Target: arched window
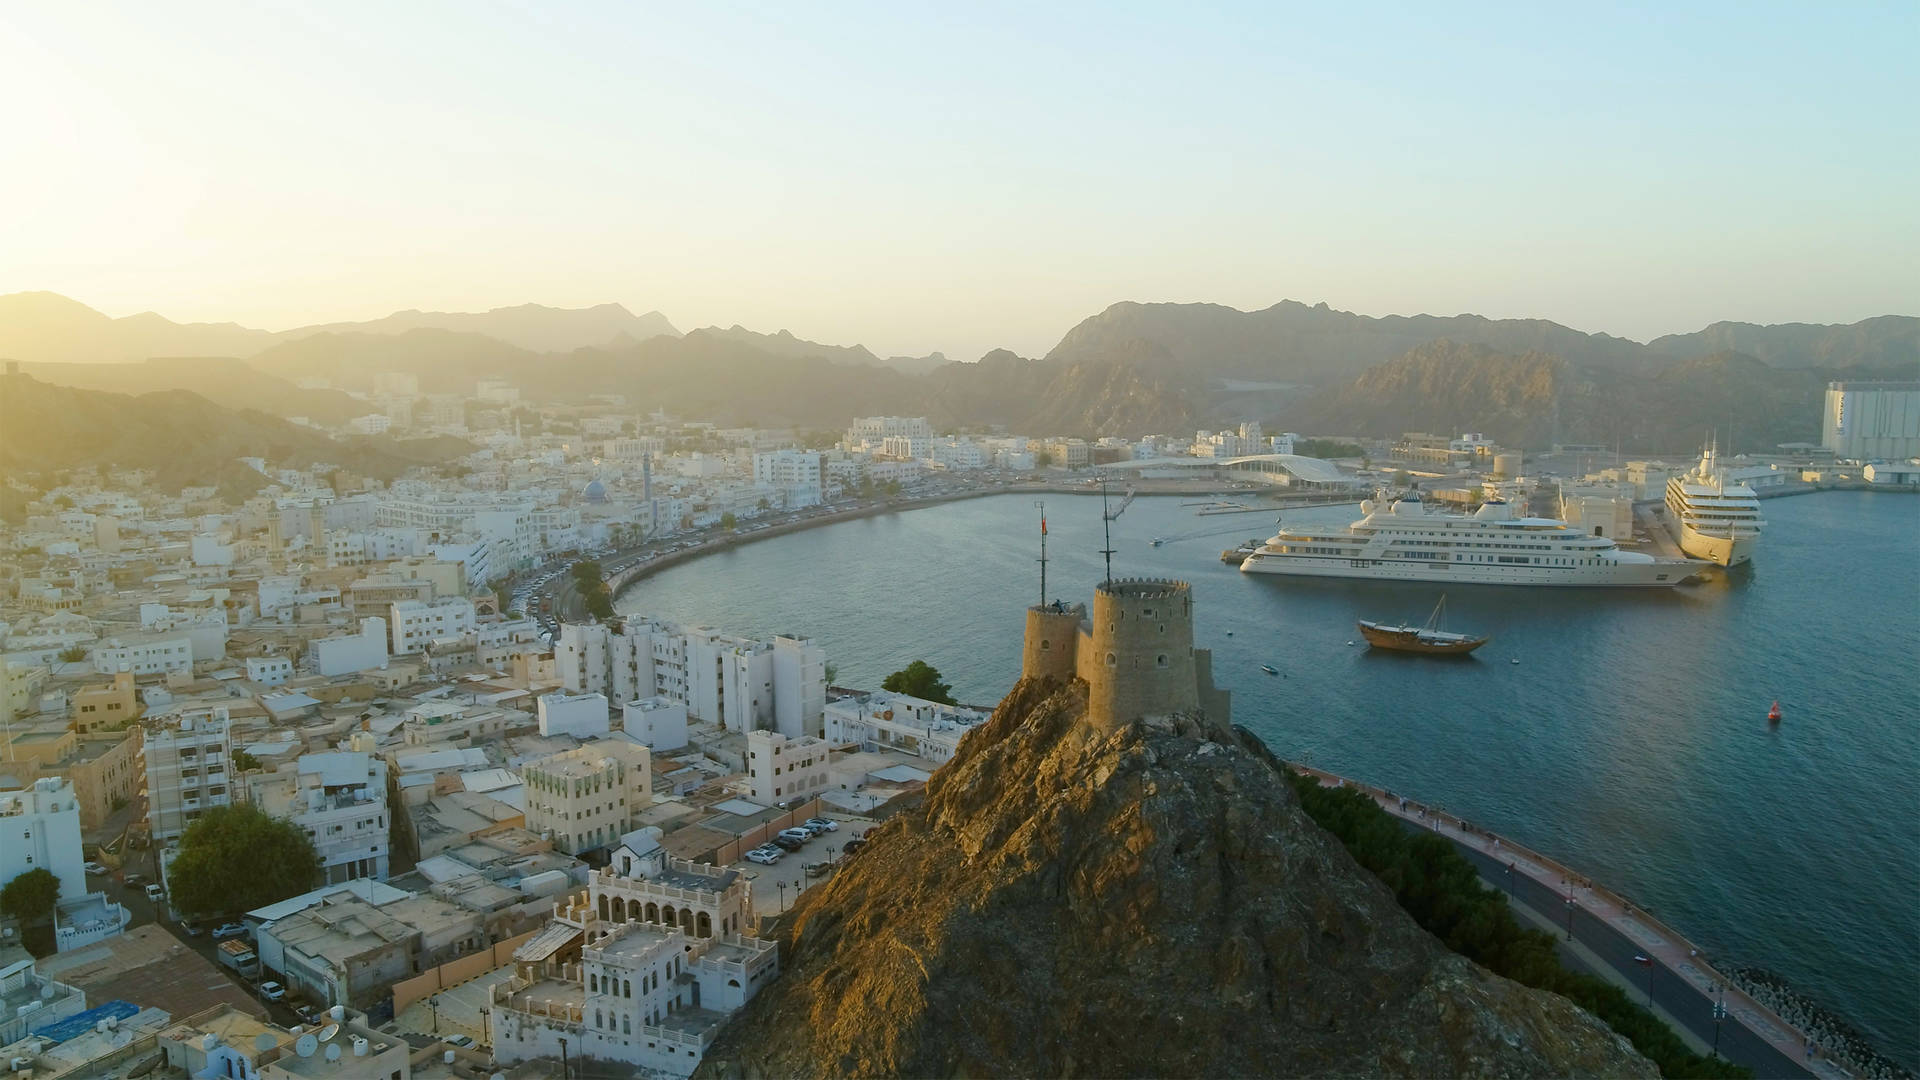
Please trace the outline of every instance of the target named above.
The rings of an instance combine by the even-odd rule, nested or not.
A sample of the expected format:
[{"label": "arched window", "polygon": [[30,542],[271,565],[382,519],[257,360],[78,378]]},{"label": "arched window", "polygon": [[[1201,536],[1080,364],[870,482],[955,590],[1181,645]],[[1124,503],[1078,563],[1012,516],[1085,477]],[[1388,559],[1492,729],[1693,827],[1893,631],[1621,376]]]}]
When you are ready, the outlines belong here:
[{"label": "arched window", "polygon": [[602,1027],[603,1015],[600,1009],[596,1009],[595,1013],[594,1026],[598,1028]]},{"label": "arched window", "polygon": [[1106,662],[1107,666],[1112,667],[1117,666],[1117,657],[1115,653],[1109,652],[1106,656]]},{"label": "arched window", "polygon": [[1050,648],[1050,640],[1043,639],[1040,644],[1041,651],[1048,651]]},{"label": "arched window", "polygon": [[589,992],[598,992],[598,975],[589,973]]},{"label": "arched window", "polygon": [[1169,657],[1165,654],[1159,654],[1156,661],[1156,666],[1160,668],[1167,668],[1169,665]]}]

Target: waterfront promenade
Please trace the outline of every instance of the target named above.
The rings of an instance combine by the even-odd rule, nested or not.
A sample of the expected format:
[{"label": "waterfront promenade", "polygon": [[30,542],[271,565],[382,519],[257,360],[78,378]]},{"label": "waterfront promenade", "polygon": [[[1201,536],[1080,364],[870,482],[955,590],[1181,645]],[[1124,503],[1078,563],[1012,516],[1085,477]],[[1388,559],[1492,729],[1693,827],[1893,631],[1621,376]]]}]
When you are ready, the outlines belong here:
[{"label": "waterfront promenade", "polygon": [[[1325,787],[1348,787],[1362,792],[1409,827],[1430,831],[1450,841],[1473,864],[1488,885],[1508,895],[1518,911],[1543,928],[1550,925],[1563,940],[1563,957],[1621,985],[1640,1003],[1651,1007],[1702,1053],[1717,1046],[1720,1055],[1752,1069],[1758,1077],[1814,1077],[1823,1080],[1844,1080],[1855,1074],[1825,1055],[1809,1053],[1806,1035],[1741,990],[1684,937],[1625,898],[1551,858],[1419,802],[1306,765],[1290,762],[1288,766],[1317,779]],[[1715,1004],[1724,1000],[1725,1021],[1715,1021]]]}]

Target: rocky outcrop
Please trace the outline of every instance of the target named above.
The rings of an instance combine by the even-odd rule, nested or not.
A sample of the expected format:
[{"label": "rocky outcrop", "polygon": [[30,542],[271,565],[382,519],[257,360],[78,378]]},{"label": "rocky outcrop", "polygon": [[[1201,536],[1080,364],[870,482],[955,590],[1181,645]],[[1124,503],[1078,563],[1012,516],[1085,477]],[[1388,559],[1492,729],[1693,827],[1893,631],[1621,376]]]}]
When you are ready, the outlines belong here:
[{"label": "rocky outcrop", "polygon": [[1026,1076],[1578,1075],[1655,1076],[1652,1064],[1568,1001],[1497,978],[1447,950],[1400,911],[1391,893],[1305,816],[1262,746],[1205,717],[1146,719],[1101,732],[1085,722],[1084,684],[1024,680],[929,784],[922,805],[888,820],[833,878],[805,893],[780,930],[785,973],[737,1016],[702,1062],[703,1075],[736,1077],[1021,1075]]}]

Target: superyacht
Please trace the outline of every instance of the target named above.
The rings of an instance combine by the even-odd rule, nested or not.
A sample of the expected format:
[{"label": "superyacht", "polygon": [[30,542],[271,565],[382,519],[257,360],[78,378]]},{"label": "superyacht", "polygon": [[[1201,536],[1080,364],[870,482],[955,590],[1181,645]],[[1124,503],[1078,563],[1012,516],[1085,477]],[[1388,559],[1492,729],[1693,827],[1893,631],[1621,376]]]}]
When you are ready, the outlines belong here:
[{"label": "superyacht", "polygon": [[1547,586],[1632,587],[1673,587],[1693,577],[1694,564],[1620,550],[1612,539],[1587,534],[1556,519],[1516,516],[1505,502],[1487,501],[1472,516],[1429,512],[1416,491],[1391,501],[1377,499],[1361,502],[1363,517],[1345,528],[1285,526],[1241,562],[1241,572],[1321,577]]},{"label": "superyacht", "polygon": [[1724,469],[1718,465],[1714,446],[1708,445],[1694,470],[1669,479],[1665,497],[1668,527],[1682,551],[1689,556],[1729,567],[1747,562],[1765,524],[1755,492],[1746,484],[1727,482]]}]

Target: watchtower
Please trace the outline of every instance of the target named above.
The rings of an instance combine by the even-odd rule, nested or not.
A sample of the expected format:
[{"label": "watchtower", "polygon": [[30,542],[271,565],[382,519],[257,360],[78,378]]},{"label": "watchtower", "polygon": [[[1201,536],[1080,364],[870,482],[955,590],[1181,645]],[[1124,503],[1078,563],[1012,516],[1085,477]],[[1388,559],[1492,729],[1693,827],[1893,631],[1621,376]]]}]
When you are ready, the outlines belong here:
[{"label": "watchtower", "polygon": [[1063,605],[1056,601],[1050,604],[1028,607],[1023,652],[1023,677],[1033,678],[1051,677],[1070,682],[1077,674],[1076,664],[1077,648],[1086,614],[1083,604]]},{"label": "watchtower", "polygon": [[1089,687],[1089,714],[1097,723],[1120,723],[1137,717],[1196,711],[1201,705],[1193,648],[1191,587],[1183,581],[1124,579],[1106,582],[1097,588],[1088,636],[1079,651],[1077,670]]}]

